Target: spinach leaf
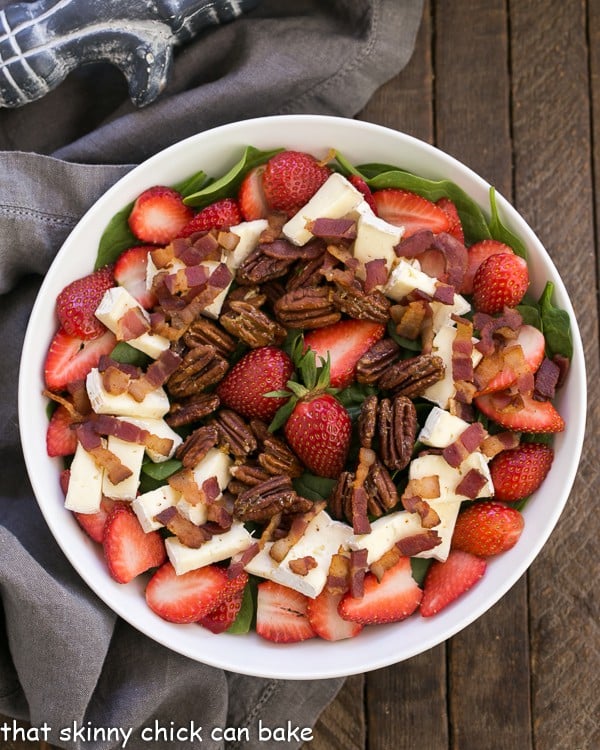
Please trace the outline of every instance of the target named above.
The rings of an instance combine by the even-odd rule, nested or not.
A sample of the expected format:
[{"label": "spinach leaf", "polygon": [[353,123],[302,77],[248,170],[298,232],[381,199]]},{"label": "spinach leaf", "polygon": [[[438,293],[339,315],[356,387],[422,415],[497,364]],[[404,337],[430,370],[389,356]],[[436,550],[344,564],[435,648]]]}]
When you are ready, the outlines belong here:
[{"label": "spinach leaf", "polygon": [[181,461],[174,459],[169,459],[159,463],[155,463],[151,461],[144,462],[142,466],[142,473],[157,481],[164,482],[169,477],[181,469],[182,465]]},{"label": "spinach leaf", "polygon": [[118,342],[110,354],[111,358],[120,363],[133,365],[144,368],[152,361],[150,357],[126,342]]},{"label": "spinach leaf", "polygon": [[551,357],[555,354],[559,354],[570,359],[573,357],[573,346],[571,329],[569,316],[567,312],[554,306],[552,302],[552,298],[554,290],[554,285],[548,281],[539,301],[543,331],[545,336],[548,352]]},{"label": "spinach leaf", "polygon": [[517,311],[520,313],[524,323],[533,326],[539,330],[542,330],[542,321],[540,311],[537,305],[521,304],[516,307]]},{"label": "spinach leaf", "polygon": [[248,145],[240,159],[226,174],[197,191],[186,196],[184,202],[188,205],[201,208],[217,200],[231,195],[237,191],[245,175],[255,167],[264,163],[275,154],[283,150],[281,148],[268,151],[262,151]]},{"label": "spinach leaf", "polygon": [[491,216],[489,224],[490,231],[493,238],[510,246],[516,254],[526,259],[527,257],[527,250],[523,242],[506,227],[500,220],[497,207],[495,189],[491,186],[489,195],[490,203]]},{"label": "spinach leaf", "polygon": [[294,488],[299,495],[313,501],[327,500],[337,480],[318,476],[305,471],[300,477],[293,479],[293,484]]},{"label": "spinach leaf", "polygon": [[128,248],[140,243],[131,231],[128,224],[128,218],[134,203],[131,202],[113,216],[102,234],[99,244],[95,265],[95,269],[114,262],[123,251]]},{"label": "spinach leaf", "polygon": [[337,151],[335,151],[334,158],[339,164],[341,173],[345,176],[352,175],[363,177],[364,175],[341,154]]},{"label": "spinach leaf", "polygon": [[425,576],[430,565],[432,561],[431,559],[419,558],[412,557],[410,560],[411,564],[411,568],[412,576],[417,583],[422,586]]},{"label": "spinach leaf", "polygon": [[364,401],[367,397],[376,393],[376,389],[371,386],[355,382],[350,385],[339,392],[336,397],[346,408],[354,406],[361,406]]}]

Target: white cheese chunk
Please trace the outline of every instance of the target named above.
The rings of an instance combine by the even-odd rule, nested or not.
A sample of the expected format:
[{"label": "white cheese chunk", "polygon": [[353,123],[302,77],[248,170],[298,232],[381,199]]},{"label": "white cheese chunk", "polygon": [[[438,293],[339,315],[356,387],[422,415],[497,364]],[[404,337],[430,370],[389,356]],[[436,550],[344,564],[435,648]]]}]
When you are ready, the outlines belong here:
[{"label": "white cheese chunk", "polygon": [[156,489],[138,496],[133,500],[131,506],[135,513],[143,529],[147,533],[159,529],[164,525],[155,520],[155,516],[167,508],[175,505],[180,498],[180,494],[168,485],[164,485]]},{"label": "white cheese chunk", "polygon": [[140,473],[145,450],[143,445],[125,441],[112,435],[108,436],[107,448],[120,459],[122,464],[131,470],[131,475],[117,484],[113,484],[110,480],[107,472],[104,473],[102,489],[104,495],[114,499],[129,500],[133,500],[136,496],[139,484]]},{"label": "white cheese chunk", "polygon": [[170,406],[168,396],[162,387],[149,391],[141,402],[136,401],[130,394],[126,393],[116,395],[108,393],[103,386],[102,377],[97,368],[93,368],[86,377],[86,389],[94,412],[101,414],[108,414],[117,416],[158,419],[164,416],[169,410]]},{"label": "white cheese chunk", "polygon": [[421,271],[418,262],[412,261],[410,262],[403,258],[400,258],[397,264],[393,269],[386,285],[383,291],[388,297],[397,302],[402,300],[413,291],[418,289],[431,297],[435,294],[437,280]]},{"label": "white cheese chunk", "polygon": [[349,213],[364,201],[364,196],[344,177],[338,173],[333,173],[317,191],[304,207],[299,210],[283,227],[283,234],[292,242],[297,245],[304,245],[314,236],[306,227],[306,223],[321,218],[339,219]]},{"label": "white cheese chunk", "polygon": [[417,438],[418,441],[428,446],[441,448],[445,448],[456,440],[460,434],[469,427],[469,423],[464,420],[437,406],[434,406],[420,432]]},{"label": "white cheese chunk", "polygon": [[[351,527],[346,524],[333,520],[325,511],[321,511],[309,524],[303,536],[290,550],[282,562],[278,563],[268,554],[273,544],[268,542],[264,547],[246,566],[247,572],[277,582],[312,598],[318,597],[325,585],[332,557],[341,547],[346,548],[352,533]],[[290,562],[308,556],[313,557],[318,564],[303,576],[293,572],[289,566]]]},{"label": "white cheese chunk", "polygon": [[170,537],[165,540],[165,545],[168,557],[172,564],[177,575],[182,575],[191,570],[224,560],[248,548],[255,541],[241,522],[234,522],[228,531],[214,536],[200,547],[196,549],[185,546],[175,537]]},{"label": "white cheese chunk", "polygon": [[244,222],[237,225],[230,227],[229,231],[241,238],[233,251],[228,255],[226,261],[229,268],[234,271],[240,266],[257,245],[261,234],[268,226],[268,221],[265,219],[258,219],[250,221]]},{"label": "white cheese chunk", "polygon": [[[233,274],[232,279],[229,283],[209,305],[202,310],[202,314],[209,318],[216,319],[219,317],[220,313],[233,279]],[[217,261],[205,261],[199,265],[201,265],[205,267],[210,275],[221,263]]]},{"label": "white cheese chunk", "polygon": [[78,443],[70,469],[69,483],[64,506],[69,510],[80,513],[89,514],[99,512],[102,498],[103,470],[96,463],[91,455]]},{"label": "white cheese chunk", "polygon": [[456,521],[461,505],[460,501],[455,502],[431,503],[431,507],[436,511],[440,519],[440,523],[433,528],[441,538],[441,543],[432,549],[424,551],[414,556],[427,559],[433,558],[442,562],[446,560],[450,551],[451,543]]},{"label": "white cheese chunk", "polygon": [[201,502],[196,504],[191,504],[182,497],[182,498],[177,501],[176,506],[181,515],[188,520],[198,526],[203,525],[207,520],[207,508],[206,504]]},{"label": "white cheese chunk", "polygon": [[230,469],[233,464],[232,458],[227,454],[216,448],[211,448],[206,455],[193,469],[194,478],[198,486],[201,488],[204,481],[212,477],[216,477],[218,483],[221,491],[225,490],[231,478]]},{"label": "white cheese chunk", "polygon": [[432,325],[434,333],[438,331],[444,326],[452,324],[451,315],[463,316],[471,310],[471,305],[464,297],[458,294],[454,294],[453,305],[447,305],[437,301],[430,302],[432,310]]},{"label": "white cheese chunk", "polygon": [[433,498],[431,502],[436,502],[440,503],[462,501],[468,499],[465,495],[461,495],[456,491],[457,487],[467,473],[472,469],[479,471],[485,478],[486,482],[477,495],[477,498],[490,497],[494,494],[493,486],[486,457],[480,451],[474,451],[464,460],[458,468],[451,467],[441,455],[430,454],[414,459],[409,466],[409,479],[420,479],[431,476],[439,476],[440,494],[439,498]]},{"label": "white cheese chunk", "polygon": [[[110,330],[117,335],[119,330],[119,320],[131,309],[138,308],[149,323],[149,315],[137,301],[124,287],[116,286],[106,291],[95,313],[96,317]],[[136,338],[127,341],[128,344],[155,359],[159,357],[162,352],[169,348],[170,342],[162,336],[148,332]]]},{"label": "white cheese chunk", "polygon": [[[453,343],[457,333],[457,328],[453,325],[444,325],[435,335],[433,341],[433,353],[439,356],[443,361],[445,366],[445,370],[443,378],[430,386],[422,393],[423,397],[436,404],[444,410],[448,407],[449,400],[455,396],[456,392],[456,388],[454,383],[452,362],[453,352]],[[480,352],[474,348],[471,357],[474,368],[478,364],[482,356]]]},{"label": "white cheese chunk", "polygon": [[163,419],[154,419],[150,418],[142,419],[134,417],[127,418],[121,417],[124,421],[132,423],[158,437],[163,439],[172,440],[172,447],[168,454],[162,454],[150,448],[146,447],[146,453],[151,460],[156,463],[160,463],[172,458],[177,448],[183,441],[180,435],[173,430]]},{"label": "white cheese chunk", "polygon": [[357,222],[357,234],[354,244],[354,257],[364,264],[375,259],[384,259],[389,273],[397,259],[394,248],[399,242],[403,233],[403,227],[395,226],[372,214],[361,213]]}]

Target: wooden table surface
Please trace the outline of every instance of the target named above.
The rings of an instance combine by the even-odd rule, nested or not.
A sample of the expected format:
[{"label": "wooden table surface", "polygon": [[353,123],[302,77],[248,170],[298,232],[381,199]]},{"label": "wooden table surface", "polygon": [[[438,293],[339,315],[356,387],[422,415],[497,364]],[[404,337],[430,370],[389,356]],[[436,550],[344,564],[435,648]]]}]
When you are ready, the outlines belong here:
[{"label": "wooden table surface", "polygon": [[[399,129],[435,144],[467,164],[511,199],[549,250],[571,294],[586,349],[589,390],[588,430],[583,458],[569,503],[550,539],[526,575],[486,615],[446,643],[408,661],[347,680],[337,699],[323,713],[305,750],[588,750],[600,748],[600,675],[597,580],[600,569],[598,514],[594,511],[600,456],[597,425],[599,380],[596,219],[600,206],[595,196],[600,173],[600,2],[596,0],[442,0],[427,2],[414,56],[406,69],[377,92],[358,118]],[[31,743],[0,744],[0,750],[32,747]]]}]

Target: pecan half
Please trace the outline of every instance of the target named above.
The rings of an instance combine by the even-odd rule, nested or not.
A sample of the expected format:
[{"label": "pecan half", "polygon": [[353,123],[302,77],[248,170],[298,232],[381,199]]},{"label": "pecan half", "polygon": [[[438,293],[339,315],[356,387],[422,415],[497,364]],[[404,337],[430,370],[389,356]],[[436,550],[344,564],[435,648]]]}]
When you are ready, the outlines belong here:
[{"label": "pecan half", "polygon": [[242,285],[248,285],[259,284],[285,276],[289,268],[295,260],[295,258],[274,258],[265,254],[263,250],[263,246],[259,245],[250,253],[237,270],[236,275],[236,281]]},{"label": "pecan half", "polygon": [[420,395],[431,385],[441,380],[444,376],[445,368],[443,360],[438,356],[433,354],[422,354],[413,358],[402,360],[388,367],[380,377],[378,383],[379,387],[392,393],[404,395],[410,398],[414,398]]},{"label": "pecan half", "polygon": [[252,348],[256,348],[273,344],[278,345],[285,340],[287,333],[286,329],[281,326],[264,312],[248,302],[234,300],[229,304],[230,310],[221,316],[220,322],[226,330],[247,344]]},{"label": "pecan half", "polygon": [[236,341],[222,328],[216,323],[206,318],[197,318],[190,326],[183,337],[184,344],[190,349],[203,345],[212,345],[220,356],[226,359],[232,355],[236,347]]},{"label": "pecan half", "polygon": [[220,406],[220,398],[214,393],[210,394],[200,394],[182,402],[172,401],[169,412],[165,417],[165,421],[173,428],[184,426],[196,422],[214,412]]},{"label": "pecan half", "polygon": [[327,287],[311,287],[295,289],[288,292],[275,302],[274,311],[279,321],[285,326],[300,329],[312,329],[330,325],[340,320],[341,314],[331,302],[331,290]]},{"label": "pecan half", "polygon": [[222,379],[229,367],[227,360],[220,356],[213,345],[199,345],[188,351],[184,356],[182,362],[176,371],[172,374],[167,382],[166,387],[170,394],[176,398],[185,398],[203,392],[209,387],[214,385]]},{"label": "pecan half", "polygon": [[363,402],[358,419],[359,442],[362,448],[371,448],[373,439],[376,432],[377,412],[378,406],[378,399],[376,395],[370,395]]},{"label": "pecan half", "polygon": [[405,396],[397,395],[391,399],[387,398],[381,400],[378,410],[378,428],[380,455],[385,466],[391,470],[400,470],[406,467],[410,461],[414,446],[417,428],[417,418],[415,406],[411,400]]},{"label": "pecan half", "polygon": [[216,445],[218,440],[218,432],[215,426],[211,425],[208,425],[199,427],[191,433],[177,449],[175,455],[182,463],[185,468],[193,467],[206,456],[210,449]]},{"label": "pecan half", "polygon": [[241,286],[228,292],[222,308],[223,313],[229,311],[231,302],[236,301],[242,301],[252,305],[256,308],[261,308],[265,303],[268,297],[261,290],[260,286],[254,285],[256,286]]},{"label": "pecan half", "polygon": [[369,512],[372,516],[379,517],[396,506],[400,499],[397,489],[388,471],[378,458],[370,468],[365,484],[368,496],[368,508]]},{"label": "pecan half", "polygon": [[261,466],[272,475],[283,474],[292,477],[298,477],[302,474],[303,470],[302,464],[284,441],[273,435],[270,434],[263,440],[262,451],[258,456],[258,461]]},{"label": "pecan half", "polygon": [[400,354],[400,348],[392,338],[384,338],[374,344],[358,361],[356,367],[356,376],[358,382],[371,385],[376,384],[383,372],[391,365],[398,361]]},{"label": "pecan half", "polygon": [[362,288],[352,287],[342,287],[338,286],[337,290],[333,293],[332,302],[337,309],[351,317],[356,319],[372,321],[377,323],[386,324],[389,318],[390,301],[383,293],[378,290],[374,290],[367,294]]},{"label": "pecan half", "polygon": [[328,500],[328,506],[332,516],[340,520],[352,520],[352,493],[355,476],[354,472],[345,471],[340,474],[336,483]]},{"label": "pecan half", "polygon": [[[248,461],[241,464],[234,465],[231,469],[232,476],[240,483],[244,485],[241,491],[259,484],[269,479],[271,475],[267,470],[253,462]],[[241,494],[238,492],[235,494]]]},{"label": "pecan half", "polygon": [[229,409],[221,409],[216,415],[210,424],[214,426],[218,432],[219,444],[222,449],[227,450],[235,456],[239,458],[244,458],[257,449],[257,443],[252,431],[243,418],[234,411]]},{"label": "pecan half", "polygon": [[271,477],[267,480],[255,486],[248,489],[236,497],[234,504],[234,515],[244,521],[267,521],[273,516],[278,513],[290,514],[303,513],[309,510],[312,506],[312,502],[299,496],[293,488],[290,477],[280,475]]}]

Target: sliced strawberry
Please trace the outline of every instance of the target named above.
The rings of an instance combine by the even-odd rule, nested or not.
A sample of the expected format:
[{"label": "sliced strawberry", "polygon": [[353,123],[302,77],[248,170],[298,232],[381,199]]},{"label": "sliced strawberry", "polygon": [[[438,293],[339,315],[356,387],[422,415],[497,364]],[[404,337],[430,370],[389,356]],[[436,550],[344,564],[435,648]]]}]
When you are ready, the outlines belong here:
[{"label": "sliced strawberry", "polygon": [[325,589],[314,599],[309,600],[307,612],[310,624],[317,635],[322,638],[331,641],[335,641],[354,637],[360,633],[363,628],[362,624],[343,619],[338,612],[338,606],[344,594],[333,594]]},{"label": "sliced strawberry", "polygon": [[154,574],[148,583],[146,590],[146,600],[151,610],[167,621],[178,623],[196,622],[213,610],[230,596],[232,586],[225,569],[215,565],[209,565],[178,575],[170,562],[166,562]]},{"label": "sliced strawberry", "polygon": [[515,545],[520,537],[524,527],[524,520],[522,515],[519,511],[500,502],[490,501],[482,501],[473,503],[460,513],[457,519],[452,538],[452,548],[461,550],[482,557],[497,555],[510,549]]},{"label": "sliced strawberry", "polygon": [[397,226],[403,226],[405,231],[403,237],[408,237],[422,229],[429,229],[435,234],[448,231],[450,227],[450,221],[445,211],[433,202],[407,190],[391,188],[374,191],[373,196],[377,209],[377,214],[386,221]]},{"label": "sliced strawberry", "polygon": [[59,476],[59,480],[60,486],[64,496],[66,496],[68,489],[70,478],[70,469],[66,468],[61,471]]},{"label": "sliced strawberry", "polygon": [[145,533],[133,511],[129,506],[119,504],[114,506],[105,522],[103,537],[103,548],[110,575],[116,581],[120,583],[127,583],[142,573],[154,567],[162,565],[166,558],[166,554],[163,539],[157,531]]},{"label": "sliced strawberry", "polygon": [[106,291],[114,286],[113,265],[107,265],[84,277],[75,280],[65,287],[57,297],[56,308],[59,323],[68,334],[85,339],[99,338],[107,329],[95,316],[95,312]]},{"label": "sliced strawberry", "polygon": [[465,243],[464,233],[461,220],[456,206],[452,200],[446,197],[444,197],[436,201],[436,205],[446,213],[450,222],[448,233],[452,235],[464,245]]},{"label": "sliced strawberry", "polygon": [[266,218],[269,212],[269,207],[264,192],[262,182],[265,167],[262,165],[253,169],[246,175],[241,184],[238,195],[238,201],[243,219],[247,221]]},{"label": "sliced strawberry", "polygon": [[226,198],[217,201],[200,210],[183,229],[179,233],[179,237],[187,237],[197,232],[213,229],[225,229],[240,223],[242,219],[239,206],[236,200],[230,198]]},{"label": "sliced strawberry", "polygon": [[[525,360],[529,369],[532,373],[536,372],[544,358],[546,342],[543,333],[533,326],[525,324],[520,328],[516,339],[510,342],[510,346],[517,345],[521,345]],[[518,376],[510,366],[505,366],[477,395],[482,395],[507,389],[517,381]]]},{"label": "sliced strawberry", "polygon": [[483,575],[487,566],[485,559],[461,550],[451,550],[446,561],[442,562],[435,560],[428,569],[424,581],[423,597],[420,610],[422,616],[427,617],[437,614],[473,586]]},{"label": "sliced strawberry", "polygon": [[241,608],[244,595],[243,587],[229,596],[226,600],[198,620],[199,624],[216,634],[223,632],[229,628],[235,620]]},{"label": "sliced strawberry", "polygon": [[394,566],[385,571],[380,583],[372,573],[366,573],[364,583],[364,595],[361,599],[353,597],[349,592],[344,595],[339,605],[338,611],[342,618],[365,625],[400,621],[411,615],[419,606],[422,596],[422,591],[412,576],[410,558],[402,557]]},{"label": "sliced strawberry", "polygon": [[120,255],[115,264],[114,271],[115,280],[119,285],[124,287],[145,309],[151,309],[157,302],[156,295],[146,287],[146,276],[149,252],[156,248],[151,245],[141,245],[127,249]]},{"label": "sliced strawberry", "polygon": [[471,245],[468,249],[468,261],[467,270],[463,278],[463,282],[459,291],[462,294],[472,294],[473,290],[473,280],[480,265],[492,255],[503,253],[513,253],[513,250],[506,244],[494,239],[486,239]]},{"label": "sliced strawberry", "polygon": [[319,365],[319,357],[324,363],[329,353],[330,361],[330,386],[343,388],[347,386],[354,380],[357,361],[385,334],[385,325],[357,319],[349,319],[321,328],[312,330],[306,333],[304,340],[305,350],[311,348],[315,353]]},{"label": "sliced strawberry", "polygon": [[101,356],[110,354],[117,342],[113,332],[107,331],[100,338],[85,340],[68,335],[61,327],[56,333],[49,347],[44,366],[44,376],[48,390],[61,391],[71,382],[84,379],[90,370],[98,365]]},{"label": "sliced strawberry", "polygon": [[46,442],[47,454],[52,457],[73,455],[77,447],[77,438],[75,432],[72,428],[73,420],[67,409],[63,405],[59,405],[53,413],[49,422],[46,435]]},{"label": "sliced strawberry", "polygon": [[315,633],[309,622],[307,614],[308,597],[292,589],[271,581],[263,581],[258,586],[256,621],[256,633],[269,641],[280,643],[289,643],[301,641],[315,637]]},{"label": "sliced strawberry", "polygon": [[193,217],[193,210],[185,205],[181,194],[171,188],[163,186],[155,186],[146,190],[136,199],[128,220],[129,226],[134,235],[142,242],[163,245],[168,243],[179,235],[179,233]]},{"label": "sliced strawberry", "polygon": [[538,489],[546,477],[553,462],[554,452],[552,447],[541,443],[523,443],[516,448],[503,451],[495,456],[490,463],[490,471],[494,488],[495,499],[504,502],[514,502],[527,497]]},{"label": "sliced strawberry", "polygon": [[358,175],[352,174],[348,179],[351,184],[362,193],[367,203],[373,212],[377,215],[377,207],[373,198],[373,195],[371,190],[364,179]]},{"label": "sliced strawberry", "polygon": [[98,543],[103,543],[105,525],[108,518],[111,513],[117,505],[125,506],[125,504],[110,498],[104,497],[101,502],[100,510],[95,513],[87,514],[74,512],[73,514],[81,527],[92,540]]},{"label": "sliced strawberry", "polygon": [[489,394],[476,397],[475,404],[480,411],[501,426],[508,429],[521,432],[544,433],[555,433],[563,431],[566,426],[564,421],[550,401],[537,401],[526,395],[521,395],[523,402],[523,408],[516,410],[511,407],[507,407],[507,398],[504,392],[496,394]]}]

